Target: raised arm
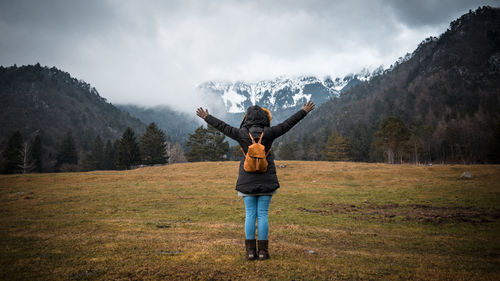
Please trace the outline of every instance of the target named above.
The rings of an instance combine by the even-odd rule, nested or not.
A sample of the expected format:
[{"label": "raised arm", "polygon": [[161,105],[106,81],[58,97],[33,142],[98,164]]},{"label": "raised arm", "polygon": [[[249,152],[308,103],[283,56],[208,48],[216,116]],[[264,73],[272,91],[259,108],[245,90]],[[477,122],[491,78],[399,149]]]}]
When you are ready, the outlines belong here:
[{"label": "raised arm", "polygon": [[207,109],[203,109],[201,107],[197,109],[196,113],[199,117],[203,119],[210,125],[217,129],[225,135],[235,140],[237,140],[239,129],[236,128],[229,125],[223,121],[218,119],[215,117],[209,114]]},{"label": "raised arm", "polygon": [[312,102],[310,101],[308,102],[302,106],[302,109],[297,112],[287,119],[281,123],[275,126],[270,127],[273,138],[277,138],[287,132],[294,126],[302,119],[306,116],[308,112],[312,111],[316,105]]}]

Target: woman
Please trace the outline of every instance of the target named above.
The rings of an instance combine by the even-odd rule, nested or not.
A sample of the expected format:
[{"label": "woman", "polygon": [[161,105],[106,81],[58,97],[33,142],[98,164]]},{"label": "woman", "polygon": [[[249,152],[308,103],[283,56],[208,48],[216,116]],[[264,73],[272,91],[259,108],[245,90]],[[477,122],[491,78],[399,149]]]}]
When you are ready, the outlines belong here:
[{"label": "woman", "polygon": [[[269,258],[268,247],[268,210],[271,198],[276,192],[279,187],[279,183],[276,174],[276,169],[272,153],[268,153],[266,157],[268,164],[267,169],[264,173],[250,172],[246,172],[244,168],[244,158],[240,162],[238,179],[236,184],[236,188],[238,195],[244,198],[246,213],[245,221],[246,249],[246,257],[251,260],[255,259],[257,255],[256,249],[255,230],[256,230],[255,223],[257,218],[258,230],[258,259],[263,260]],[[250,133],[255,142],[260,142],[265,147],[265,151],[269,152],[274,140],[287,132],[311,111],[316,105],[310,101],[302,106],[302,109],[280,124],[271,127],[270,124],[272,117],[270,112],[266,109],[256,105],[249,107],[239,128],[235,128],[216,118],[209,114],[207,109],[198,108],[196,114],[225,135],[237,141],[245,153],[253,142]]]}]

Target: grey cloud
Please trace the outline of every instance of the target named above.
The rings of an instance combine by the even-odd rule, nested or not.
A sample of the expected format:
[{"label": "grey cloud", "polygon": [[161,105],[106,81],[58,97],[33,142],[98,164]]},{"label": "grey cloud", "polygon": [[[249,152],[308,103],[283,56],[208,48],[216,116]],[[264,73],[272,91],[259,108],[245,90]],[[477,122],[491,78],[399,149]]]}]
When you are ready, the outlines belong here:
[{"label": "grey cloud", "polygon": [[303,74],[339,76],[366,67],[389,66],[400,56],[411,51],[426,37],[443,32],[449,22],[461,14],[491,1],[423,1],[329,1],[325,0],[295,1],[238,1],[234,0],[208,1],[120,1],[116,0],[70,1],[61,0],[43,1],[0,1],[0,65],[39,63],[58,67],[94,85],[103,96],[115,103],[134,103],[144,105],[169,104],[183,110],[191,110],[204,101],[194,89],[197,85],[209,79],[252,80],[272,78],[279,75],[299,75]]},{"label": "grey cloud", "polygon": [[413,1],[389,0],[390,6],[399,20],[410,26],[425,26],[448,25],[451,20],[467,12],[469,9],[474,10],[478,7],[483,5],[498,6],[498,1],[491,0],[487,1],[467,0],[423,0]]}]

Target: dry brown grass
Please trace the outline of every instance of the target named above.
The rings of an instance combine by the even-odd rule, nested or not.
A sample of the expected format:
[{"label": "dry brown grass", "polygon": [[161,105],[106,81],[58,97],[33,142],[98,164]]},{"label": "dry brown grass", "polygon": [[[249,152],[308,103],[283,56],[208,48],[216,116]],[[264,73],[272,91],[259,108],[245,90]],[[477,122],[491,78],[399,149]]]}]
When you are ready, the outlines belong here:
[{"label": "dry brown grass", "polygon": [[[244,259],[244,205],[234,190],[237,168],[237,162],[187,163],[125,171],[102,171],[83,173],[8,175],[0,176],[1,221],[0,226],[1,280],[267,280],[496,280],[500,279],[500,231],[500,165],[474,165],[416,166],[337,162],[280,161],[287,166],[278,170],[281,187],[272,200],[270,211],[270,260],[249,262]],[[472,172],[473,180],[459,180],[462,171]]]}]

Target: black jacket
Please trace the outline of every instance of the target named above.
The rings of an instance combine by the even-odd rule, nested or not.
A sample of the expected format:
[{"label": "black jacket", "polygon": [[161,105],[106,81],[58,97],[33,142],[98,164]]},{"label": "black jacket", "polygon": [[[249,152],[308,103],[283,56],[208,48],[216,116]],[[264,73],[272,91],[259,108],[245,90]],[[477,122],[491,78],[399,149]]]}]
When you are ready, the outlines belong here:
[{"label": "black jacket", "polygon": [[[250,124],[250,126],[243,126],[240,128],[235,128],[216,118],[209,114],[205,119],[206,122],[220,131],[225,135],[237,141],[246,153],[249,145],[253,143],[248,134],[249,131],[257,142],[261,132],[264,131],[264,135],[261,143],[265,146],[267,152],[270,149],[274,140],[287,132],[302,119],[308,114],[301,109],[285,121],[275,126],[270,127]],[[272,152],[267,155],[268,168],[266,173],[251,173],[247,172],[243,169],[244,157],[240,162],[238,179],[236,185],[236,190],[246,194],[269,193],[279,188],[279,182],[276,173],[276,168]]]}]

